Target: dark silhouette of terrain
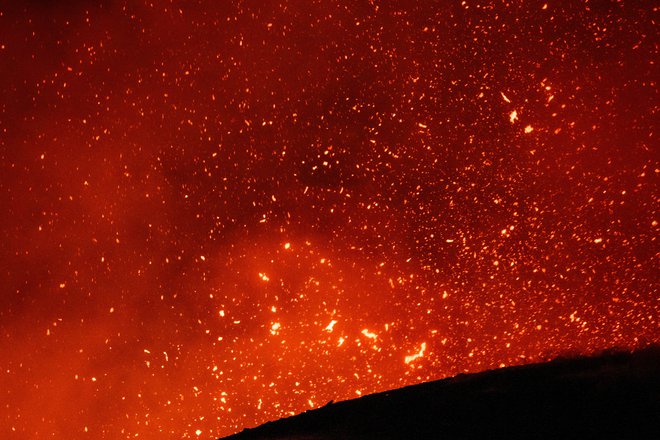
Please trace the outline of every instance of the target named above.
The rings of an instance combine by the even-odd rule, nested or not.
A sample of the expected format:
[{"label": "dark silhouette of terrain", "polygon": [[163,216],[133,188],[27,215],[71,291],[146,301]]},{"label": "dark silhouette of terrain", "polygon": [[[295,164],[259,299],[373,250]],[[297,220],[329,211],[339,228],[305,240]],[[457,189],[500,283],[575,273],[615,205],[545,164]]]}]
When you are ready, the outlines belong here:
[{"label": "dark silhouette of terrain", "polygon": [[660,439],[660,345],[629,353],[606,353],[598,356],[556,360],[546,363],[507,368],[451,378],[371,395],[353,400],[330,404],[318,409],[243,431],[227,438],[233,440],[278,439],[505,439],[509,438],[546,439]]}]

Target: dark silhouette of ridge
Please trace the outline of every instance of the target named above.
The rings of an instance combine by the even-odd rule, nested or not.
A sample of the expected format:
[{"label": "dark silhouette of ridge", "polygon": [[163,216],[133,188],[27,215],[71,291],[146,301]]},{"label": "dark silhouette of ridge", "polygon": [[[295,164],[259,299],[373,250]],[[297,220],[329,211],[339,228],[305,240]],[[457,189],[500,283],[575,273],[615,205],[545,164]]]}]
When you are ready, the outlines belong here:
[{"label": "dark silhouette of ridge", "polygon": [[545,363],[513,367],[467,375],[411,386],[338,403],[330,403],[323,407],[244,431],[225,438],[230,440],[293,439],[315,440],[336,439],[502,439],[511,438],[544,439],[660,439],[660,345],[629,353],[609,352],[597,356],[555,360]]}]

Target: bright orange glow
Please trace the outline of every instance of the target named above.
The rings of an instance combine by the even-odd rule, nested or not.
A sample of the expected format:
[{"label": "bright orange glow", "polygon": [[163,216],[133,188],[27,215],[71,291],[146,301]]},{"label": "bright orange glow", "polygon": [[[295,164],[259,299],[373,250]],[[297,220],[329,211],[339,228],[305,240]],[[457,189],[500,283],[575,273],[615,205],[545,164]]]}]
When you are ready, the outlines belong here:
[{"label": "bright orange glow", "polygon": [[418,353],[412,354],[414,355],[405,356],[404,363],[409,364],[414,361],[422,357],[423,357],[424,353],[426,350],[427,345],[425,342],[421,344],[421,347]]},{"label": "bright orange glow", "polygon": [[633,348],[660,341],[658,288],[657,27],[654,9],[638,1],[563,2],[281,1],[13,1],[0,4],[0,437],[22,439],[107,439],[214,438],[322,404],[448,376],[614,347]]}]

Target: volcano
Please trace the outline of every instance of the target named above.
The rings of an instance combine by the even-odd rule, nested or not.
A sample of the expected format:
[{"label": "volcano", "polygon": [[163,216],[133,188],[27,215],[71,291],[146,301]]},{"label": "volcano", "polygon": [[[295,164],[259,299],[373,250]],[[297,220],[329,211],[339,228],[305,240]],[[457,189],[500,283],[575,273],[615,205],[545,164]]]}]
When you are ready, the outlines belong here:
[{"label": "volcano", "polygon": [[505,368],[476,374],[464,375],[371,395],[353,400],[327,404],[323,407],[244,431],[225,438],[229,440],[301,439],[310,440],[343,439],[459,439],[496,438],[559,439],[615,438],[620,439],[660,439],[660,347],[655,346],[631,353],[609,352],[589,357],[561,358],[545,363]]}]

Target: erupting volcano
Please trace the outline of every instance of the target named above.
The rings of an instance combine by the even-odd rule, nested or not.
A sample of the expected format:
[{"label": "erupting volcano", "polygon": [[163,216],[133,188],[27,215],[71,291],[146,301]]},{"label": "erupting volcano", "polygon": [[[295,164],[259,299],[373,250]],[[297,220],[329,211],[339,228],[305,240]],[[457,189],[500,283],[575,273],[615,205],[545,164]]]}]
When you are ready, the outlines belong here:
[{"label": "erupting volcano", "polygon": [[0,1],[0,437],[10,439],[215,438],[338,401],[452,376],[617,348],[631,350],[660,342],[658,279],[658,8],[649,2],[603,0],[547,1],[261,0]]}]

